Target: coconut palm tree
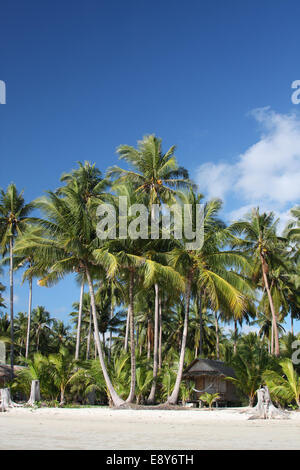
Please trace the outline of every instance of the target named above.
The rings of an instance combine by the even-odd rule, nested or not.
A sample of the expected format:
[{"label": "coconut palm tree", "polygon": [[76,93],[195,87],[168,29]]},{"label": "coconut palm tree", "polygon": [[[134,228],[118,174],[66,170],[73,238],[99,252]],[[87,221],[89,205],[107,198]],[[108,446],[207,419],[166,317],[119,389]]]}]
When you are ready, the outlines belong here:
[{"label": "coconut palm tree", "polygon": [[192,183],[189,179],[188,172],[185,168],[179,166],[174,155],[175,149],[174,145],[165,153],[162,152],[162,140],[152,135],[148,135],[138,142],[137,149],[131,146],[125,145],[119,146],[117,150],[120,159],[124,160],[132,168],[129,170],[125,170],[117,166],[110,167],[107,172],[108,177],[117,178],[118,184],[126,184],[131,183],[139,192],[143,193],[149,197],[149,205],[161,202],[175,201],[176,189],[190,187]]},{"label": "coconut palm tree", "polygon": [[80,272],[85,275],[89,288],[94,328],[94,334],[99,358],[107,386],[115,405],[121,405],[123,402],[115,391],[108,374],[100,341],[94,288],[92,278],[94,270],[101,271],[94,256],[95,249],[100,247],[101,242],[96,235],[96,208],[88,206],[82,196],[80,186],[74,181],[71,186],[65,186],[62,195],[48,192],[48,196],[40,199],[37,204],[47,219],[42,223],[48,232],[48,236],[38,237],[27,237],[18,249],[25,250],[35,248],[48,267],[49,273],[40,283],[40,285],[50,285],[62,278],[68,273]]},{"label": "coconut palm tree", "polygon": [[65,392],[67,387],[70,383],[76,372],[76,368],[77,362],[65,347],[61,346],[58,354],[53,354],[49,355],[49,359],[50,369],[50,373],[54,383],[60,391],[60,405],[63,405],[65,401]]},{"label": "coconut palm tree", "polygon": [[[175,146],[173,146],[164,154],[162,150],[162,140],[152,135],[148,135],[138,142],[137,149],[127,145],[120,145],[117,151],[121,160],[125,160],[130,167],[130,170],[125,170],[117,166],[109,168],[107,173],[109,177],[117,178],[117,184],[130,184],[135,188],[136,192],[142,195],[146,198],[151,214],[151,220],[156,219],[155,209],[154,205],[165,203],[176,202],[176,189],[181,188],[189,188],[193,186],[186,169],[178,166],[176,158],[174,154],[175,150]],[[149,403],[154,402],[155,396],[158,366],[159,360],[159,308],[160,301],[159,296],[158,281],[154,286],[156,298],[155,300],[154,323],[154,340],[153,363],[153,382],[148,401]],[[159,250],[159,246],[155,246],[156,251]]]},{"label": "coconut palm tree", "polygon": [[49,336],[53,322],[53,319],[51,319],[50,314],[44,306],[37,306],[32,312],[32,328],[34,332],[34,335],[36,339],[36,352],[39,352],[41,344],[41,339],[45,342]]},{"label": "coconut palm tree", "polygon": [[18,193],[16,186],[12,182],[5,192],[2,188],[0,191],[0,244],[2,253],[5,254],[8,250],[9,254],[10,264],[9,268],[10,288],[10,322],[11,336],[10,357],[11,373],[13,377],[14,355],[14,292],[13,269],[13,248],[16,237],[24,232],[28,224],[36,220],[29,216],[35,206],[34,202],[28,203],[26,204],[23,196],[23,192]]},{"label": "coconut palm tree", "polygon": [[203,402],[207,404],[210,410],[212,410],[213,403],[217,402],[217,401],[220,397],[221,396],[217,393],[211,394],[207,392],[203,394],[198,398]]},{"label": "coconut palm tree", "polygon": [[[113,279],[118,275],[123,274],[128,287],[128,315],[130,334],[131,364],[131,387],[129,396],[126,402],[130,403],[134,399],[135,391],[136,358],[135,349],[135,321],[134,298],[134,291],[139,287],[157,284],[157,280],[162,277],[173,285],[182,283],[181,277],[170,267],[158,262],[153,255],[153,244],[151,239],[133,239],[128,236],[125,240],[120,237],[105,242],[102,248],[95,250],[94,255],[100,264],[104,266],[106,270],[108,278]],[[135,191],[131,183],[122,186],[118,185],[114,185],[114,190],[117,196],[121,196],[126,197],[128,206],[145,202],[145,196]],[[134,218],[129,216],[127,222],[129,227]],[[157,368],[154,372],[154,376],[156,376]],[[157,348],[155,357],[157,358]]]},{"label": "coconut palm tree", "polygon": [[235,372],[236,377],[226,377],[231,382],[241,391],[243,395],[248,397],[249,401],[249,405],[251,408],[254,404],[256,391],[263,382],[263,374],[267,368],[274,365],[264,344],[255,333],[250,333],[240,341],[237,350],[237,354],[233,356],[231,364]]},{"label": "coconut palm tree", "polygon": [[[106,192],[110,185],[110,181],[107,178],[103,178],[100,170],[93,164],[88,161],[83,162],[78,161],[79,169],[73,169],[70,173],[65,173],[61,176],[60,181],[66,184],[66,188],[74,187],[78,188],[85,203],[89,207],[93,204],[98,204],[110,198]],[[79,312],[77,326],[76,346],[75,353],[75,359],[78,360],[79,356],[80,341],[82,317],[82,306],[84,291],[84,286],[86,281],[85,277],[79,274],[80,280],[80,289]],[[60,194],[64,194],[65,187],[61,187],[56,191]]]},{"label": "coconut palm tree", "polygon": [[31,384],[33,380],[38,380],[40,383],[40,387],[43,398],[50,398],[54,399],[57,392],[55,388],[52,383],[49,372],[49,363],[48,358],[39,352],[34,352],[32,359],[23,359],[27,366],[18,371],[16,381],[16,388],[20,389],[24,393],[29,395],[30,391]]},{"label": "coconut palm tree", "polygon": [[[184,324],[178,372],[173,392],[168,399],[168,403],[173,404],[177,402],[183,370],[189,318],[190,302],[194,282],[198,287],[199,293],[205,289],[208,303],[216,313],[222,307],[238,312],[243,312],[246,307],[245,297],[243,293],[249,290],[247,283],[242,277],[236,275],[232,270],[234,266],[249,272],[251,267],[245,258],[237,252],[219,249],[229,241],[230,236],[223,223],[218,220],[217,214],[221,206],[220,200],[213,200],[206,204],[204,212],[204,240],[201,249],[191,250],[186,248],[187,239],[180,240],[175,248],[169,254],[170,265],[184,275],[186,280],[185,297],[185,309]],[[190,204],[193,212],[192,218],[193,224],[193,230],[195,230],[195,225],[197,205],[202,198],[191,191],[181,195],[181,199],[184,204]]]},{"label": "coconut palm tree", "polygon": [[300,206],[296,206],[295,208],[291,209],[291,211],[290,212],[293,218],[287,225],[285,229],[284,234],[289,240],[292,244],[293,249],[292,251],[294,255],[296,262],[298,258],[299,260],[300,246]]},{"label": "coconut palm tree", "polygon": [[294,368],[293,361],[289,358],[285,358],[279,363],[281,367],[281,373],[277,373],[276,371],[272,370],[266,370],[263,375],[263,378],[267,384],[268,387],[273,395],[286,403],[290,403],[294,400],[300,409],[300,378],[297,374]]},{"label": "coconut palm tree", "polygon": [[25,358],[28,358],[30,343],[31,320],[32,308],[32,296],[33,278],[39,278],[45,275],[46,273],[45,267],[43,265],[43,260],[38,259],[38,253],[34,249],[30,252],[28,249],[25,256],[19,251],[17,255],[15,251],[18,249],[19,241],[25,236],[43,236],[43,227],[36,225],[28,225],[25,230],[16,240],[14,248],[14,263],[15,269],[25,269],[22,278],[22,285],[27,279],[29,286],[29,295],[28,302],[27,323],[26,340],[25,353]]},{"label": "coconut palm tree", "polygon": [[259,208],[256,208],[243,220],[236,222],[231,225],[231,232],[240,235],[244,238],[239,240],[239,247],[244,249],[245,253],[252,258],[255,268],[256,280],[262,273],[263,286],[266,290],[272,315],[272,319],[274,332],[275,348],[275,355],[279,356],[279,339],[277,323],[278,319],[278,312],[275,311],[274,301],[272,297],[269,275],[269,270],[283,264],[282,254],[284,247],[284,239],[277,236],[276,229],[277,231],[278,220],[275,220],[273,212],[260,214]]}]

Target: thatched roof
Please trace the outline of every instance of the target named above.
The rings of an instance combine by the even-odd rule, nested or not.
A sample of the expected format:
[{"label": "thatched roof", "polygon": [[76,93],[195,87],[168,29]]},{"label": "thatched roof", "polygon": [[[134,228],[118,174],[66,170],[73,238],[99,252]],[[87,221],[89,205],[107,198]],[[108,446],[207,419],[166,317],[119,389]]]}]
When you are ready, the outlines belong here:
[{"label": "thatched roof", "polygon": [[184,370],[183,374],[183,378],[198,376],[202,376],[209,375],[214,376],[225,377],[229,376],[232,377],[236,377],[233,369],[225,364],[224,362],[215,360],[197,358]]},{"label": "thatched roof", "polygon": [[[8,365],[0,364],[0,379],[9,380],[11,376],[11,367]],[[14,372],[16,372],[21,370],[25,367],[15,365],[14,368]]]}]

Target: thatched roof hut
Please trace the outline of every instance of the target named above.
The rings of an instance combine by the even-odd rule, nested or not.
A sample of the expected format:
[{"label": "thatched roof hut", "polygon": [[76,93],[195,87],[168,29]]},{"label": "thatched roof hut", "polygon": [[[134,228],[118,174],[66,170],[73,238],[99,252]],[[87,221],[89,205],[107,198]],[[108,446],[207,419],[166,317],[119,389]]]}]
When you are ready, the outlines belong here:
[{"label": "thatched roof hut", "polygon": [[195,385],[195,396],[197,400],[202,393],[218,393],[220,396],[219,404],[238,404],[240,401],[234,385],[229,381],[224,378],[229,377],[235,377],[234,370],[221,361],[197,358],[183,371],[183,379],[186,380],[194,381]]},{"label": "thatched roof hut", "polygon": [[[3,388],[7,382],[11,380],[11,367],[8,365],[4,364],[0,364],[0,388]],[[15,365],[14,368],[14,378],[16,373],[17,372],[21,370],[25,368],[24,367]]]}]

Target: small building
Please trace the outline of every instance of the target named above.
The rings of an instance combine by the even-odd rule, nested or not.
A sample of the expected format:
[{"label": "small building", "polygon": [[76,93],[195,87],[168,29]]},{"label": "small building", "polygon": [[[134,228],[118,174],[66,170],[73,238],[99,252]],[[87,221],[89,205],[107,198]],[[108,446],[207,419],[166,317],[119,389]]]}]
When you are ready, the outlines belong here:
[{"label": "small building", "polygon": [[212,394],[217,393],[221,396],[217,403],[224,406],[231,405],[238,405],[240,402],[236,388],[233,383],[225,379],[225,377],[235,377],[234,370],[221,361],[215,360],[197,358],[183,371],[183,380],[193,381],[195,385],[194,387],[195,391],[195,399],[199,400],[200,395],[206,392]]},{"label": "small building", "polygon": [[[0,365],[0,388],[5,388],[8,381],[9,382],[11,379],[11,368],[9,365],[1,364]],[[24,366],[14,365],[14,377],[16,377],[16,373],[21,370],[24,369]]]}]

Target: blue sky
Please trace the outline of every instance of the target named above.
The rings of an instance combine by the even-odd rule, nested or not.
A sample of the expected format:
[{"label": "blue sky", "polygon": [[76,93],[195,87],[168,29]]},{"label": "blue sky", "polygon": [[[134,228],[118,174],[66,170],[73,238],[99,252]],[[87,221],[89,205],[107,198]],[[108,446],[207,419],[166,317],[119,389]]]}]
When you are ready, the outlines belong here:
[{"label": "blue sky", "polygon": [[[200,190],[209,196],[221,196],[224,200],[224,216],[227,220],[239,216],[255,203],[273,210],[287,220],[289,208],[299,202],[300,160],[300,107],[291,103],[291,83],[300,78],[299,61],[299,24],[300,2],[292,0],[246,0],[132,1],[50,1],[1,1],[0,56],[0,79],[5,81],[7,88],[7,104],[0,106],[0,187],[5,187],[12,181],[25,191],[26,200],[30,200],[58,186],[60,174],[73,168],[78,160],[92,160],[103,170],[117,162],[116,147],[121,144],[133,145],[145,134],[154,133],[163,138],[165,148],[176,143],[178,161],[190,170],[191,175],[199,184]],[[65,320],[79,294],[73,280],[69,278],[52,289],[34,287],[34,305],[44,304],[52,315]],[[27,309],[27,289],[16,285],[16,311]],[[16,274],[18,285],[22,274]]]}]

